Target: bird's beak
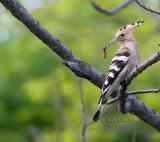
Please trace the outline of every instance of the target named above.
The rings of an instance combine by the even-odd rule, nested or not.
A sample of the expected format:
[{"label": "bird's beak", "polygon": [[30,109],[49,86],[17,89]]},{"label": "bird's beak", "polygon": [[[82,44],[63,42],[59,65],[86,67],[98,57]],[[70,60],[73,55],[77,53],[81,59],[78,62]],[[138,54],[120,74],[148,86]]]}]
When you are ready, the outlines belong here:
[{"label": "bird's beak", "polygon": [[108,42],[105,46],[106,48],[110,47],[110,46],[118,41],[116,37],[113,38],[113,39]]},{"label": "bird's beak", "polygon": [[113,44],[119,40],[115,37],[107,43],[103,49],[103,55],[104,59],[106,59],[107,51],[108,47],[109,47]]}]

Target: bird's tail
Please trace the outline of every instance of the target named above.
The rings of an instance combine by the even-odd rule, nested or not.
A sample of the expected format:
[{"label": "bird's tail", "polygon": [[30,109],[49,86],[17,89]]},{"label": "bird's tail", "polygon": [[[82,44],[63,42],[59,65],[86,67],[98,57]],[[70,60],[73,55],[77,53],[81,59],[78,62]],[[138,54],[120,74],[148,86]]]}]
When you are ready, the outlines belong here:
[{"label": "bird's tail", "polygon": [[100,101],[98,109],[93,118],[93,121],[96,122],[99,120],[101,112],[102,112],[103,106],[102,101]]},{"label": "bird's tail", "polygon": [[98,121],[100,116],[101,111],[102,110],[98,109],[93,118],[93,121],[96,122]]}]

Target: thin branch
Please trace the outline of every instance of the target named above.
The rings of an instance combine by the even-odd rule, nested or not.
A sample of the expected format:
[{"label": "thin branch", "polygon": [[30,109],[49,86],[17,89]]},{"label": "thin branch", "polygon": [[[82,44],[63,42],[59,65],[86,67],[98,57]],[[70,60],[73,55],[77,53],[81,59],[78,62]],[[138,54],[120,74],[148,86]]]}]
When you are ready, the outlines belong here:
[{"label": "thin branch", "polygon": [[147,11],[152,12],[150,13],[154,13],[160,15],[160,12],[158,12],[149,7],[148,7],[143,4],[138,0],[135,0],[138,5]]},{"label": "thin branch", "polygon": [[152,57],[151,57],[148,59],[143,63],[136,68],[132,73],[129,78],[127,82],[126,87],[128,87],[128,86],[135,77],[136,77],[149,67],[158,62],[159,60],[160,62],[160,52],[155,53]]},{"label": "thin branch", "polygon": [[125,8],[133,2],[135,0],[126,0],[126,1],[115,8],[109,10],[104,8],[103,8],[97,4],[95,0],[92,2],[93,7],[98,11],[107,15],[112,15],[117,13]]},{"label": "thin branch", "polygon": [[115,97],[115,98],[108,100],[106,104],[109,105],[114,103],[118,101],[119,99],[119,97]]},{"label": "thin branch", "polygon": [[160,93],[160,89],[151,89],[149,90],[139,90],[127,92],[126,95],[133,95],[138,94],[151,93]]},{"label": "thin branch", "polygon": [[[142,90],[130,91],[125,93],[125,96],[132,95],[140,94],[149,93],[160,93],[160,89],[151,89],[147,90]],[[119,97],[115,97],[115,98],[108,100],[106,104],[108,105],[112,104],[116,102],[120,99]]]},{"label": "thin branch", "polygon": [[[71,51],[71,50],[61,43],[58,39],[53,36],[44,28],[40,25],[38,21],[36,21],[20,3],[16,0],[0,0],[0,1],[4,6],[6,8],[11,12],[13,16],[14,16],[22,22],[23,22],[26,27],[37,37],[56,53],[57,55],[63,59],[65,65],[70,69],[78,76],[84,78],[88,80],[100,88],[101,88],[103,84],[105,79],[105,75],[101,73],[94,68],[90,65],[82,61],[74,55]],[[160,121],[159,123],[160,116],[154,111],[150,111],[153,110],[143,104],[133,96],[131,95],[130,95],[125,98],[125,102],[124,106],[128,106],[130,107],[125,107],[125,112],[129,112],[134,114],[147,123],[151,124],[151,125],[159,131],[160,131]],[[134,71],[133,72],[128,81],[128,82],[125,87],[124,91],[126,90],[129,84],[138,74],[142,73],[142,71],[146,69],[153,64],[159,61],[160,59],[160,52],[157,52],[154,56],[145,62],[141,65]]]},{"label": "thin branch", "polygon": [[86,142],[86,134],[87,124],[86,111],[84,101],[84,93],[82,84],[82,80],[80,79],[79,78],[78,83],[80,94],[80,99],[82,114],[82,129],[81,133],[82,137],[82,142]]}]

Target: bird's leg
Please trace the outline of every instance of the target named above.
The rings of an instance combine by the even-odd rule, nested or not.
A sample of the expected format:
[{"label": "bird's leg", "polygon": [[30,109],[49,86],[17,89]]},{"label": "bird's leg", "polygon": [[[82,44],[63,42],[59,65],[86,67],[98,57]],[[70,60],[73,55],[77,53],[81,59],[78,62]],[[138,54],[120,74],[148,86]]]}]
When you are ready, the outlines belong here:
[{"label": "bird's leg", "polygon": [[111,95],[112,98],[116,98],[118,95],[119,89],[118,89],[114,91]]}]

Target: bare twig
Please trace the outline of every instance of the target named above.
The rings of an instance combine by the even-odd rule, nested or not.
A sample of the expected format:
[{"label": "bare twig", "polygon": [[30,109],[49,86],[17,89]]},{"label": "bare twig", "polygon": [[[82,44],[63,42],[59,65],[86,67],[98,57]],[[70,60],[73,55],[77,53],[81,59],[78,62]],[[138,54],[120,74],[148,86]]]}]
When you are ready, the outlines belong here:
[{"label": "bare twig", "polygon": [[86,142],[86,130],[87,126],[86,111],[84,101],[84,94],[83,90],[82,81],[80,78],[78,81],[78,83],[80,94],[80,100],[81,104],[82,116],[82,133],[81,131],[82,138],[82,142]]},{"label": "bare twig", "polygon": [[154,13],[160,15],[160,12],[158,12],[149,7],[146,6],[139,1],[141,0],[135,0],[138,5],[147,11],[148,11],[152,13]]},{"label": "bare twig", "polygon": [[[125,96],[138,94],[151,93],[160,93],[160,89],[150,89],[148,90],[142,90],[130,91],[125,93]],[[119,99],[119,97],[115,97],[115,98],[108,100],[106,104],[109,105],[114,103],[118,101]]]},{"label": "bare twig", "polygon": [[114,103],[118,101],[119,99],[118,95],[117,97],[116,97],[112,99],[108,100],[106,104],[109,105]]},{"label": "bare twig", "polygon": [[91,122],[87,122],[87,114],[85,105],[84,100],[84,96],[83,83],[81,78],[78,78],[78,84],[80,95],[81,110],[82,112],[82,125],[81,136],[81,140],[82,142],[86,142],[86,131],[89,126],[93,124],[92,120]]},{"label": "bare twig", "polygon": [[133,2],[135,0],[126,0],[126,1],[115,8],[109,10],[104,8],[103,8],[97,4],[95,0],[92,2],[93,7],[98,11],[107,15],[112,15],[117,13],[125,8]]},{"label": "bare twig", "polygon": [[138,66],[132,73],[129,78],[127,82],[127,85],[129,85],[132,80],[145,70],[152,65],[159,61],[160,61],[160,52],[155,53],[152,57],[151,57],[145,61],[145,62]]},{"label": "bare twig", "polygon": [[160,91],[160,89],[151,89],[149,90],[142,90],[130,91],[125,94],[127,95],[131,95],[138,94],[151,93],[159,93]]},{"label": "bare twig", "polygon": [[[20,3],[16,0],[0,0],[0,1],[4,6],[6,8],[11,12],[13,16],[14,16],[18,19],[37,37],[42,41],[50,48],[51,48],[53,52],[55,52],[58,56],[62,58],[66,66],[70,69],[78,76],[84,78],[88,80],[100,88],[101,88],[105,79],[105,75],[101,73],[94,68],[90,65],[82,61],[74,55],[71,51],[71,50],[61,43],[58,39],[53,36],[44,28],[40,25],[38,21],[36,21]],[[159,114],[154,111],[139,101],[134,97],[134,96],[130,95],[125,98],[125,102],[124,107],[126,112],[129,112],[134,114],[147,123],[152,125],[153,127],[159,131],[160,131],[160,118]],[[157,52],[154,56],[145,62],[141,65],[134,71],[133,72],[124,88],[124,93],[128,86],[131,81],[139,74],[153,64],[159,61],[160,59],[160,52]]]}]

